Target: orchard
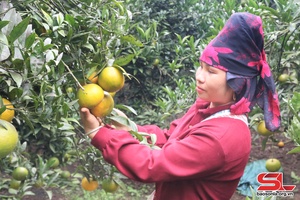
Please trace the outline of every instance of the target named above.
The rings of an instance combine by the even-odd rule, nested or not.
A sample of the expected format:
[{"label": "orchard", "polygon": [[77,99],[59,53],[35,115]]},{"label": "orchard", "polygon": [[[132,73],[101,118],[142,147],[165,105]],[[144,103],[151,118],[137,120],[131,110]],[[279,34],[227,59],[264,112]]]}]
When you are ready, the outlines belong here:
[{"label": "orchard", "polygon": [[[264,22],[266,54],[272,70],[279,98],[282,120],[282,127],[274,132],[267,131],[263,117],[263,111],[255,107],[248,117],[252,135],[252,149],[250,161],[261,159],[267,160],[265,167],[271,171],[285,170],[285,178],[298,186],[300,182],[300,100],[299,71],[300,61],[299,41],[300,25],[299,2],[276,0],[270,1],[191,1],[160,0],[146,1],[89,0],[85,1],[73,0],[35,1],[23,0],[21,1],[1,1],[0,6],[0,178],[0,199],[100,199],[144,199],[154,190],[154,185],[132,181],[120,174],[116,168],[105,161],[99,151],[90,144],[90,139],[86,136],[80,121],[79,111],[81,107],[86,107],[106,124],[120,124],[133,127],[132,136],[145,143],[145,135],[139,133],[135,130],[136,124],[156,124],[163,128],[189,108],[196,98],[194,74],[199,64],[198,58],[206,44],[217,34],[233,11],[238,12],[245,11],[260,15]],[[128,120],[118,114],[118,109],[127,114]],[[146,144],[155,149],[155,138],[150,135],[153,144]],[[246,199],[237,195],[239,199]]]}]

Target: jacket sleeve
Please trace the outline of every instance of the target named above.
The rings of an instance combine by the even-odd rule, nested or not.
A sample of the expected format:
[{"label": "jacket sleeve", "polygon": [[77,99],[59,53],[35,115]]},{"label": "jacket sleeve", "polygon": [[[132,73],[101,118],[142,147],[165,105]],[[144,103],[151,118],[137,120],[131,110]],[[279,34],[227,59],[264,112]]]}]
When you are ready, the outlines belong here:
[{"label": "jacket sleeve", "polygon": [[159,150],[152,149],[145,145],[142,145],[126,131],[116,130],[106,127],[102,127],[92,140],[92,144],[101,151],[104,158],[107,162],[113,164],[123,174],[131,179],[143,182],[151,182],[170,181],[185,178],[185,179],[198,177],[213,173],[218,173],[224,163],[224,154],[218,140],[203,131],[199,132],[198,131],[182,139],[174,139],[170,140]]},{"label": "jacket sleeve", "polygon": [[[165,143],[172,133],[173,131],[177,126],[177,125],[181,123],[182,118],[184,118],[184,116],[183,116],[180,118],[176,119],[170,123],[170,125],[169,130],[163,129],[165,130],[160,129],[158,126],[154,125],[146,125],[142,126],[138,125],[138,131],[141,132],[145,132],[151,134],[156,134],[157,138],[157,140],[156,145],[160,147]],[[191,113],[189,112],[194,112],[195,108],[195,104],[194,106],[193,104],[186,114]]]},{"label": "jacket sleeve", "polygon": [[140,132],[144,132],[150,134],[155,134],[157,137],[156,145],[160,147],[161,147],[165,144],[172,133],[174,129],[178,124],[180,120],[178,119],[176,120],[174,120],[170,125],[170,126],[169,130],[165,129],[160,129],[158,126],[154,125],[146,125],[142,126],[138,125],[138,131]]}]

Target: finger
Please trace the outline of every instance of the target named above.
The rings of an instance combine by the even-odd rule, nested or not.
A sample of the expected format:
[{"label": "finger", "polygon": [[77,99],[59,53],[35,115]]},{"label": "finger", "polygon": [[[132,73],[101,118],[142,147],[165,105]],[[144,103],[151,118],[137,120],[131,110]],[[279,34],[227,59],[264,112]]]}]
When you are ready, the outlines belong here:
[{"label": "finger", "polygon": [[89,113],[89,109],[84,107],[83,106],[80,110],[81,114],[85,115],[85,116]]}]

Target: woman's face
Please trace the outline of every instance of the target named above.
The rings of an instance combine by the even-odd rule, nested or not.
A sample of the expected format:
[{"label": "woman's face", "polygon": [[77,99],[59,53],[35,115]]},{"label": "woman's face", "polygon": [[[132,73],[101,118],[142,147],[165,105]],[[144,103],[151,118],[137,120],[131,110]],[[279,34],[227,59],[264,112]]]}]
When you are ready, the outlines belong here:
[{"label": "woman's face", "polygon": [[233,103],[233,97],[234,93],[232,89],[227,85],[226,78],[226,72],[217,68],[210,66],[203,62],[200,63],[201,66],[197,69],[196,74],[196,90],[198,94],[198,97],[206,101],[211,102],[211,103],[210,107],[214,107],[223,105],[231,103]]}]

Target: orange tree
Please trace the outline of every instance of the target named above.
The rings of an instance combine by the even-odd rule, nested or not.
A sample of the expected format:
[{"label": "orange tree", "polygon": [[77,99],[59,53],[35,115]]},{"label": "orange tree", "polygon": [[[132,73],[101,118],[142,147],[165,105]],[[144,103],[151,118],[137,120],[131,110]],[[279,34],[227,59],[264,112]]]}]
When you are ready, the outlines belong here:
[{"label": "orange tree", "polygon": [[[2,171],[6,178],[12,173],[10,165],[16,166],[23,165],[29,170],[29,176],[24,187],[28,189],[31,185],[47,186],[52,184],[59,178],[57,169],[50,168],[47,164],[48,158],[58,157],[62,167],[67,164],[68,156],[75,151],[76,158],[81,164],[78,168],[86,176],[93,174],[94,178],[105,177],[110,171],[110,166],[105,166],[100,153],[90,146],[87,137],[83,135],[83,131],[79,121],[78,104],[76,94],[77,88],[90,82],[87,77],[107,66],[117,65],[123,68],[128,81],[131,77],[126,72],[126,66],[137,54],[138,50],[144,47],[143,43],[130,34],[132,13],[127,10],[123,2],[112,0],[105,1],[91,0],[82,2],[77,0],[62,1],[14,1],[10,3],[1,2],[0,43],[0,96],[10,100],[14,106],[15,116],[12,122],[19,132],[20,142],[16,151],[9,156],[0,160],[1,181],[8,184],[2,176]],[[1,103],[0,111],[5,110]],[[0,189],[6,186],[0,185]],[[10,162],[13,157],[13,163]]]},{"label": "orange tree", "polygon": [[[299,64],[299,39],[300,28],[298,6],[294,1],[275,0],[270,8],[262,4],[256,4],[252,3],[253,7],[248,10],[250,11],[254,11],[262,16],[265,24],[264,28],[265,30],[265,45],[268,56],[268,60],[272,68],[273,74],[276,84],[276,86],[279,96],[282,120],[282,127],[274,134],[264,139],[263,144],[265,146],[267,141],[270,137],[276,144],[277,142],[278,134],[282,134],[289,140],[295,141],[295,146],[299,146],[299,132],[296,127],[300,127],[300,124],[296,117],[300,107],[295,104],[297,96],[296,92],[300,90],[299,83],[299,74],[298,70]],[[265,10],[261,14],[259,10]],[[251,119],[255,122],[255,116]]]}]

